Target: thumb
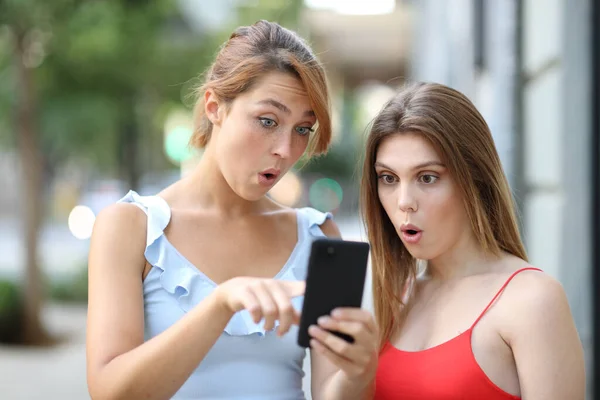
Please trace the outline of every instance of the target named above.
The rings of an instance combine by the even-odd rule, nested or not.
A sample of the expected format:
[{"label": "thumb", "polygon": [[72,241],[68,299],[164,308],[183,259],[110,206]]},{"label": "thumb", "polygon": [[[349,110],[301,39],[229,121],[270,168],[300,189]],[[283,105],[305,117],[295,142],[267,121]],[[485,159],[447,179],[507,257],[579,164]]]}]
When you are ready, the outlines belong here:
[{"label": "thumb", "polygon": [[305,290],[305,285],[306,287],[305,281],[283,281],[282,283],[282,287],[285,293],[290,297],[294,297],[299,296],[304,294]]}]

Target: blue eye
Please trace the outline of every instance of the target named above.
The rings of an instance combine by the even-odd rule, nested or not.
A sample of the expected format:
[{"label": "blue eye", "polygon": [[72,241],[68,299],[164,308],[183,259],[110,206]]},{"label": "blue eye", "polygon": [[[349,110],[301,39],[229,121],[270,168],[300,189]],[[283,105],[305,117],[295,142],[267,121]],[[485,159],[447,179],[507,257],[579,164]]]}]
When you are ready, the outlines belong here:
[{"label": "blue eye", "polygon": [[277,126],[277,123],[273,120],[269,118],[261,117],[260,116],[259,120],[261,124],[262,125],[266,128],[271,128]]},{"label": "blue eye", "polygon": [[313,132],[313,129],[308,127],[297,127],[296,130],[300,135],[305,136]]}]

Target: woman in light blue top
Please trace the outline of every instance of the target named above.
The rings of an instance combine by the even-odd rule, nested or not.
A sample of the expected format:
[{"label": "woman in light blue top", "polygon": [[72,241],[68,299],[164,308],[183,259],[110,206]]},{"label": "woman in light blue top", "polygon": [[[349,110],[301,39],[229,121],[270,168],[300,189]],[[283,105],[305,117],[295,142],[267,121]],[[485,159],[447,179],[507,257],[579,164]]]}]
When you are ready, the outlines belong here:
[{"label": "woman in light blue top", "polygon": [[[238,28],[220,51],[198,92],[193,145],[205,151],[195,170],[155,196],[140,196],[132,190],[119,202],[104,209],[96,219],[89,257],[89,295],[87,351],[88,388],[93,399],[304,399],[302,386],[304,350],[295,343],[310,244],[316,236],[340,236],[331,216],[310,208],[290,209],[277,204],[265,195],[307,150],[309,156],[327,151],[331,136],[328,90],[323,69],[305,42],[294,33],[274,23],[260,21],[251,26]],[[377,355],[377,333],[372,315],[363,309],[340,309],[311,327],[312,391],[313,399],[357,399],[371,396]],[[338,330],[356,338],[352,345],[327,331]]]}]

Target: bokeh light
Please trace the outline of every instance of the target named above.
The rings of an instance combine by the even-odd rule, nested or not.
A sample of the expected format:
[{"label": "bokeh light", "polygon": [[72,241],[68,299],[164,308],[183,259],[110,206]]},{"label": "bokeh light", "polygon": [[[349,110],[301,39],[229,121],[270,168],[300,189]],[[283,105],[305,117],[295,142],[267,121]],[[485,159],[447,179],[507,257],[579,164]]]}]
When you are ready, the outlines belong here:
[{"label": "bokeh light", "polygon": [[326,212],[337,209],[341,204],[343,197],[343,189],[337,181],[329,178],[322,178],[314,182],[309,189],[309,200],[312,206],[321,211]]},{"label": "bokeh light", "polygon": [[72,234],[78,239],[85,240],[90,238],[91,236],[96,217],[95,216],[93,211],[89,207],[81,205],[78,205],[73,208],[69,215],[68,220],[68,226]]},{"label": "bokeh light", "polygon": [[304,4],[309,8],[321,10],[330,10],[337,13],[345,15],[375,15],[392,13],[396,8],[395,0],[372,0],[368,1],[360,0],[304,0]]},{"label": "bokeh light", "polygon": [[188,110],[180,109],[174,109],[169,114],[164,123],[164,149],[165,153],[171,162],[178,166],[193,156],[193,151],[188,144],[193,133],[193,126],[191,116]]},{"label": "bokeh light", "polygon": [[181,125],[176,127],[167,134],[165,138],[165,151],[170,160],[178,164],[179,164],[191,157],[191,152],[188,145],[192,134],[192,129]]}]

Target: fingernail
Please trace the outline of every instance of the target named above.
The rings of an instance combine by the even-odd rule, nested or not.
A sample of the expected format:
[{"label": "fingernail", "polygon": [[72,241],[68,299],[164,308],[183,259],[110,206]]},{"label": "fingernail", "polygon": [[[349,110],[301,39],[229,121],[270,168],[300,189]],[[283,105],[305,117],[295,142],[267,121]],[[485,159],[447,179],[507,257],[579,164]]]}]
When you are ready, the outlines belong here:
[{"label": "fingernail", "polygon": [[334,309],[331,314],[332,314],[332,316],[336,317],[340,317],[342,312],[340,309]]},{"label": "fingernail", "polygon": [[321,316],[323,317],[319,317],[317,322],[321,325],[326,324],[329,322],[329,318],[325,316]]}]

